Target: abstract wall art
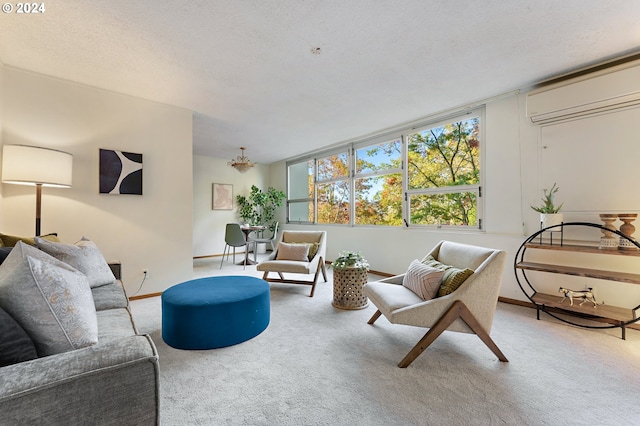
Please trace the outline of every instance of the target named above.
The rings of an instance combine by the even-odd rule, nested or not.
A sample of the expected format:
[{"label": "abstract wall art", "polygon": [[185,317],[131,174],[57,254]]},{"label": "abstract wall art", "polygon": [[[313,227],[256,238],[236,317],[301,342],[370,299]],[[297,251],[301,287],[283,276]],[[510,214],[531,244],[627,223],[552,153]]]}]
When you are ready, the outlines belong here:
[{"label": "abstract wall art", "polygon": [[142,154],[133,153],[114,150],[99,149],[99,192],[102,194],[125,194],[142,195],[143,191]]},{"label": "abstract wall art", "polygon": [[213,195],[212,198],[212,210],[233,210],[233,185],[229,184],[223,184],[213,183],[212,186]]}]

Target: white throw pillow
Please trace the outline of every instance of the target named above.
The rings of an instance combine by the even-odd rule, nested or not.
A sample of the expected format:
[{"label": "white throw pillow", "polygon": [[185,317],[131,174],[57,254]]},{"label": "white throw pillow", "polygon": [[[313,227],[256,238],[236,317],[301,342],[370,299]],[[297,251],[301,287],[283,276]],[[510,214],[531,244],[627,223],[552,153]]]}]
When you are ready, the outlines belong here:
[{"label": "white throw pillow", "polygon": [[79,241],[74,244],[68,244],[48,241],[39,237],[35,237],[35,242],[40,249],[54,257],[72,266],[87,276],[91,288],[113,283],[116,279],[107,262],[95,243],[89,240],[84,237]]},{"label": "white throw pillow", "polygon": [[86,276],[69,265],[35,248],[19,241],[0,267],[0,306],[17,321],[33,340],[39,356],[52,355],[95,344],[98,340],[97,316],[91,291]]},{"label": "white throw pillow", "polygon": [[278,250],[276,260],[284,260],[301,261],[308,262],[309,245],[305,244],[289,244],[280,242],[278,246]]},{"label": "white throw pillow", "polygon": [[430,300],[437,296],[441,283],[444,271],[422,264],[418,259],[412,261],[403,279],[403,285],[411,290],[424,300]]}]

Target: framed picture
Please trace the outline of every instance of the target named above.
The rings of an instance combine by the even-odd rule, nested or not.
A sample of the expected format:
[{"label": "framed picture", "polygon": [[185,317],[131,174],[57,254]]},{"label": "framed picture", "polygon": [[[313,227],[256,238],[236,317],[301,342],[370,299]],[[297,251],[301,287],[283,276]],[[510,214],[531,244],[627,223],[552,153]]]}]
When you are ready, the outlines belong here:
[{"label": "framed picture", "polygon": [[212,210],[233,210],[233,184],[226,184],[212,183]]},{"label": "framed picture", "polygon": [[99,194],[125,194],[142,195],[143,191],[142,154],[113,150],[103,149],[99,149]]}]

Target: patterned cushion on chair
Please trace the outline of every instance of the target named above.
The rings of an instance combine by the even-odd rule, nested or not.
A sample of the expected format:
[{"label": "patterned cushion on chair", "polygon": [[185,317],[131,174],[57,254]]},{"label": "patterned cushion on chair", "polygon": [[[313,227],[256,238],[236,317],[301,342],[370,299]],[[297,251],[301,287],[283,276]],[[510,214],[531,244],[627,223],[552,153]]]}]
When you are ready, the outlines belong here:
[{"label": "patterned cushion on chair", "polygon": [[278,246],[278,250],[276,260],[285,260],[300,261],[307,262],[308,260],[309,246],[305,244],[291,244],[280,242]]},{"label": "patterned cushion on chair", "polygon": [[428,266],[444,271],[440,288],[438,292],[438,297],[444,296],[453,292],[470,276],[475,272],[469,268],[462,269],[447,265],[444,264],[436,260],[431,256],[427,256],[422,263]]},{"label": "patterned cushion on chair", "polygon": [[443,270],[422,264],[418,259],[412,261],[403,279],[402,285],[414,292],[424,300],[429,300],[436,297],[440,288],[442,279],[445,273]]}]

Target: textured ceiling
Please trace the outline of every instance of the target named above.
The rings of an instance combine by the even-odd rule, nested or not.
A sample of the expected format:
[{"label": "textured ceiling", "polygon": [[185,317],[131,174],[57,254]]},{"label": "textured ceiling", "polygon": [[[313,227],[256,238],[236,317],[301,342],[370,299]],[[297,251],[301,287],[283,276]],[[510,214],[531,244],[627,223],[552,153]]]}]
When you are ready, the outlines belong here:
[{"label": "textured ceiling", "polygon": [[[269,163],[374,132],[444,110],[528,86],[551,77],[640,51],[640,0],[599,0],[253,0],[82,0],[45,1],[46,12],[38,15],[0,14],[0,60],[3,64],[194,110],[194,153],[229,158],[237,156],[244,145],[251,160]],[[312,54],[312,48],[320,48],[320,54]]]}]

